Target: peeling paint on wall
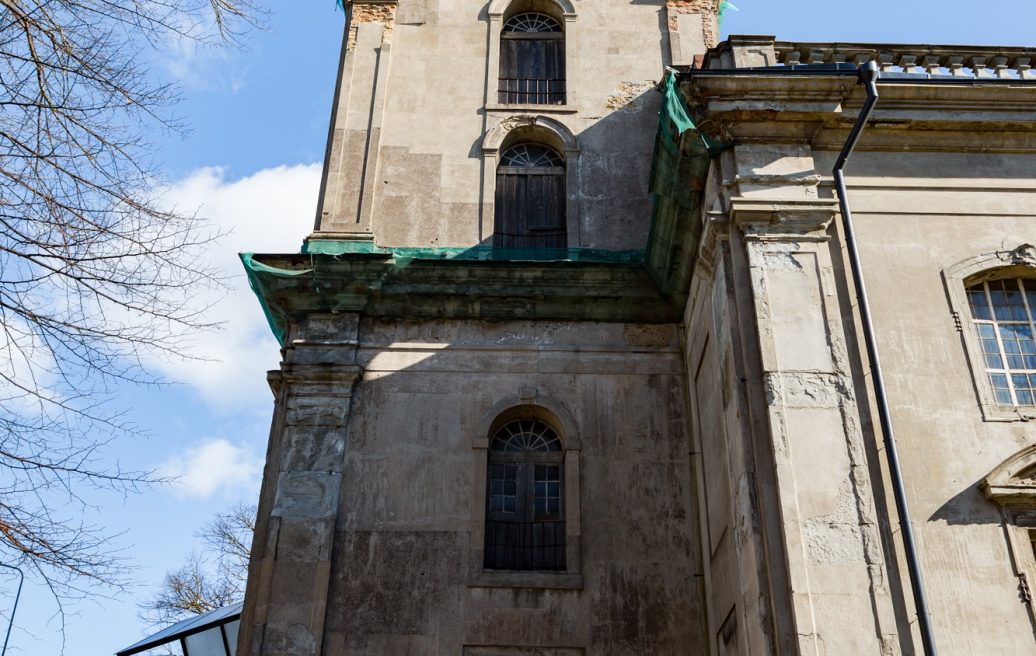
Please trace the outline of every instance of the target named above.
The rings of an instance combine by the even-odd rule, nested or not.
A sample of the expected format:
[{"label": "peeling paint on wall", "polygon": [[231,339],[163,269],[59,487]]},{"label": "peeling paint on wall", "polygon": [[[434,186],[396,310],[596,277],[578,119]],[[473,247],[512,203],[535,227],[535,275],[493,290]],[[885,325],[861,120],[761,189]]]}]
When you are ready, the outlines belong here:
[{"label": "peeling paint on wall", "polygon": [[617,86],[613,94],[609,96],[606,102],[607,109],[612,110],[621,110],[619,109],[636,110],[637,98],[658,84],[654,81],[643,81],[639,82],[620,82]]},{"label": "peeling paint on wall", "polygon": [[716,45],[718,37],[718,22],[719,0],[667,0],[666,4],[668,16],[669,31],[673,34],[678,32],[678,14],[701,14],[703,22],[703,31],[702,36],[706,45],[711,48]]},{"label": "peeling paint on wall", "polygon": [[355,50],[359,25],[369,23],[379,23],[384,24],[383,43],[391,43],[392,34],[395,21],[396,5],[381,3],[376,4],[352,3],[349,22],[349,33],[347,41],[347,50],[351,51]]}]

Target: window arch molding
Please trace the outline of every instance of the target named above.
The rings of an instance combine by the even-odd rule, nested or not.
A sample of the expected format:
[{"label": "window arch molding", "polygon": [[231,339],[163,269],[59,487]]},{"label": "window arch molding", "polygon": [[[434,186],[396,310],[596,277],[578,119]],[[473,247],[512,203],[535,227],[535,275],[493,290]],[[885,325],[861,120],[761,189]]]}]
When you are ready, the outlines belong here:
[{"label": "window arch molding", "polygon": [[501,26],[505,19],[522,12],[529,11],[542,11],[547,8],[543,13],[553,13],[565,19],[574,19],[577,15],[574,5],[568,0],[542,0],[536,4],[519,0],[493,0],[488,5],[487,14],[491,20],[495,17],[500,20]]},{"label": "window arch molding", "polygon": [[567,160],[571,161],[573,157],[578,157],[580,150],[577,138],[569,128],[559,121],[548,116],[524,114],[505,119],[488,130],[482,140],[481,148],[484,156],[496,156],[500,150],[520,141],[528,141],[541,142],[564,154]]},{"label": "window arch molding", "polygon": [[574,418],[561,402],[538,394],[534,396],[515,395],[497,402],[483,414],[477,426],[477,435],[471,444],[475,448],[488,449],[489,442],[498,429],[507,423],[516,419],[535,419],[548,425],[558,433],[561,438],[565,451],[580,451],[582,447]]},{"label": "window arch molding", "polygon": [[1031,621],[1036,625],[1032,596],[1036,583],[1036,445],[1030,445],[1010,456],[993,469],[982,481],[979,486],[986,498],[997,505],[1014,575],[1018,578],[1019,594],[1028,601],[1026,605]]},{"label": "window arch molding", "polygon": [[[492,109],[508,108],[519,109],[526,105],[501,104],[497,102],[498,70],[500,59],[502,34],[505,22],[513,16],[522,13],[543,13],[559,22],[564,36],[564,58],[566,85],[566,95],[564,104],[554,106],[562,110],[573,105],[573,89],[577,88],[574,82],[576,71],[575,53],[577,52],[578,26],[576,9],[570,0],[494,0],[488,4],[486,11],[489,32],[488,37],[489,50],[487,60],[486,99],[487,106]],[[543,107],[539,105],[529,105],[529,107]]]},{"label": "window arch molding", "polygon": [[482,216],[481,235],[487,236],[493,233],[495,222],[495,206],[497,174],[501,153],[512,145],[525,142],[546,145],[565,158],[565,214],[568,248],[581,246],[581,223],[579,213],[578,190],[580,186],[580,147],[576,137],[568,127],[554,118],[538,115],[519,115],[504,120],[487,131],[481,143],[484,168],[482,198],[486,199]]},{"label": "window arch molding", "polygon": [[[582,589],[580,531],[580,467],[581,445],[577,425],[572,415],[560,401],[530,392],[502,399],[484,412],[479,421],[475,423],[472,443],[472,470],[475,474],[471,491],[470,522],[470,552],[468,585],[472,587],[513,587]],[[511,422],[520,419],[530,419],[544,423],[560,437],[564,456],[564,499],[566,530],[566,561],[564,571],[519,571],[485,570],[484,557],[487,480],[490,442],[498,430]]]},{"label": "window arch molding", "polygon": [[1030,445],[1012,455],[1003,461],[984,478],[980,486],[987,499],[992,501],[1002,508],[1010,510],[1036,512],[1036,445]]},{"label": "window arch molding", "polygon": [[966,258],[944,269],[942,275],[953,318],[960,333],[973,384],[984,419],[988,421],[1026,421],[1036,417],[1036,406],[1026,405],[1015,406],[998,404],[988,375],[981,345],[967,293],[970,286],[989,281],[1007,279],[1031,279],[1036,285],[1036,246],[1025,242],[1013,249],[984,252]]}]

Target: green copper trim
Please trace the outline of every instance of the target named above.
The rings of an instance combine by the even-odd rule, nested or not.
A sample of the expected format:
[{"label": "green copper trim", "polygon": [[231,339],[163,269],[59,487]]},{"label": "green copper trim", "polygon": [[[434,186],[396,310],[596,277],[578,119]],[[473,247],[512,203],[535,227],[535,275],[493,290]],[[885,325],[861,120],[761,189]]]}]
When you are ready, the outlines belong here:
[{"label": "green copper trim", "polygon": [[421,259],[425,260],[510,261],[574,261],[578,262],[634,264],[644,262],[645,250],[632,250],[616,251],[582,248],[554,249],[501,249],[486,245],[468,247],[381,247],[368,240],[353,240],[309,239],[303,245],[301,253],[311,255],[316,254],[338,256],[352,254],[381,254],[390,255],[397,260]]},{"label": "green copper trim", "polygon": [[685,295],[693,270],[693,264],[702,230],[701,219],[702,196],[712,157],[722,150],[723,144],[709,137],[698,129],[679,90],[676,73],[670,70],[663,82],[664,100],[660,111],[649,187],[654,197],[654,207],[645,265],[663,293],[675,302],[680,302]]},{"label": "green copper trim", "polygon": [[279,278],[285,278],[296,277],[312,273],[313,269],[288,270],[272,267],[255,260],[254,253],[238,253],[244,266],[250,287],[258,299],[271,330],[281,346],[284,346],[288,317],[267,302],[267,289],[260,274],[264,274]]}]

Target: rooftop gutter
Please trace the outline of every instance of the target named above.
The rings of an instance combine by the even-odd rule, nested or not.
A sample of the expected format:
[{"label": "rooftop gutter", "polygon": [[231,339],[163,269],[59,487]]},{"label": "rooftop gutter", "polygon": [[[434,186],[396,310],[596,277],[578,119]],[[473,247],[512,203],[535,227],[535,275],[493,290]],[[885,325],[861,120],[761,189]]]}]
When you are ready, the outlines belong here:
[{"label": "rooftop gutter", "polygon": [[770,77],[779,76],[828,77],[832,76],[859,77],[860,70],[873,66],[883,85],[894,84],[928,83],[957,86],[1031,86],[1036,84],[1036,79],[959,77],[947,75],[935,75],[926,73],[878,72],[876,63],[872,60],[859,68],[849,64],[809,64],[789,66],[772,66],[760,67],[693,69],[680,72],[677,79],[681,82],[698,77],[763,76]]},{"label": "rooftop gutter", "polygon": [[924,652],[925,656],[936,656],[937,652],[919,559],[917,553],[898,453],[872,320],[868,297],[859,256],[843,173],[843,169],[861,136],[879,96],[876,83],[881,75],[874,61],[869,61],[859,68],[859,81],[866,85],[867,97],[833,169],[833,175],[838,198],[852,274],[856,289],[865,345],[871,365],[872,378],[878,414],[884,438],[885,450],[899,521]]}]

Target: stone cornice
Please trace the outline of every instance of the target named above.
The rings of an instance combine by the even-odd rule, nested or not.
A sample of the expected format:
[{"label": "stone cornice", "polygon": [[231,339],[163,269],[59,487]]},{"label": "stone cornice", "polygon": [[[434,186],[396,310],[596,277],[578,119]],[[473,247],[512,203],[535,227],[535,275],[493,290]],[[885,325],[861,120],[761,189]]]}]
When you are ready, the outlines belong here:
[{"label": "stone cornice", "polygon": [[305,392],[336,396],[350,396],[353,385],[362,377],[363,369],[357,365],[345,365],[332,363],[304,364],[282,363],[282,369],[267,372],[267,382],[276,397],[285,384],[303,387]]},{"label": "stone cornice", "polygon": [[744,198],[732,198],[730,202],[730,216],[748,238],[769,239],[828,239],[827,230],[838,209],[837,199],[786,200],[778,201]]},{"label": "stone cornice", "polygon": [[[820,149],[840,149],[866,95],[853,76],[836,73],[797,73],[791,70],[769,69],[764,72],[733,69],[706,71],[684,77],[680,90],[695,113],[698,126],[705,133],[729,143],[776,142],[807,143]],[[968,83],[960,80],[909,80],[901,78],[878,83],[881,95],[859,150],[881,151],[912,150],[959,152],[1036,153],[1036,85],[1020,81],[991,84]]]},{"label": "stone cornice", "polygon": [[396,260],[389,255],[255,255],[253,259],[274,270],[306,272],[295,276],[260,273],[264,301],[281,316],[296,324],[312,314],[338,314],[354,312],[367,316],[431,319],[476,319],[499,320],[517,319],[651,322],[664,323],[679,321],[681,307],[663,298],[642,264],[603,264],[565,261],[547,262],[472,261],[462,260]]}]

